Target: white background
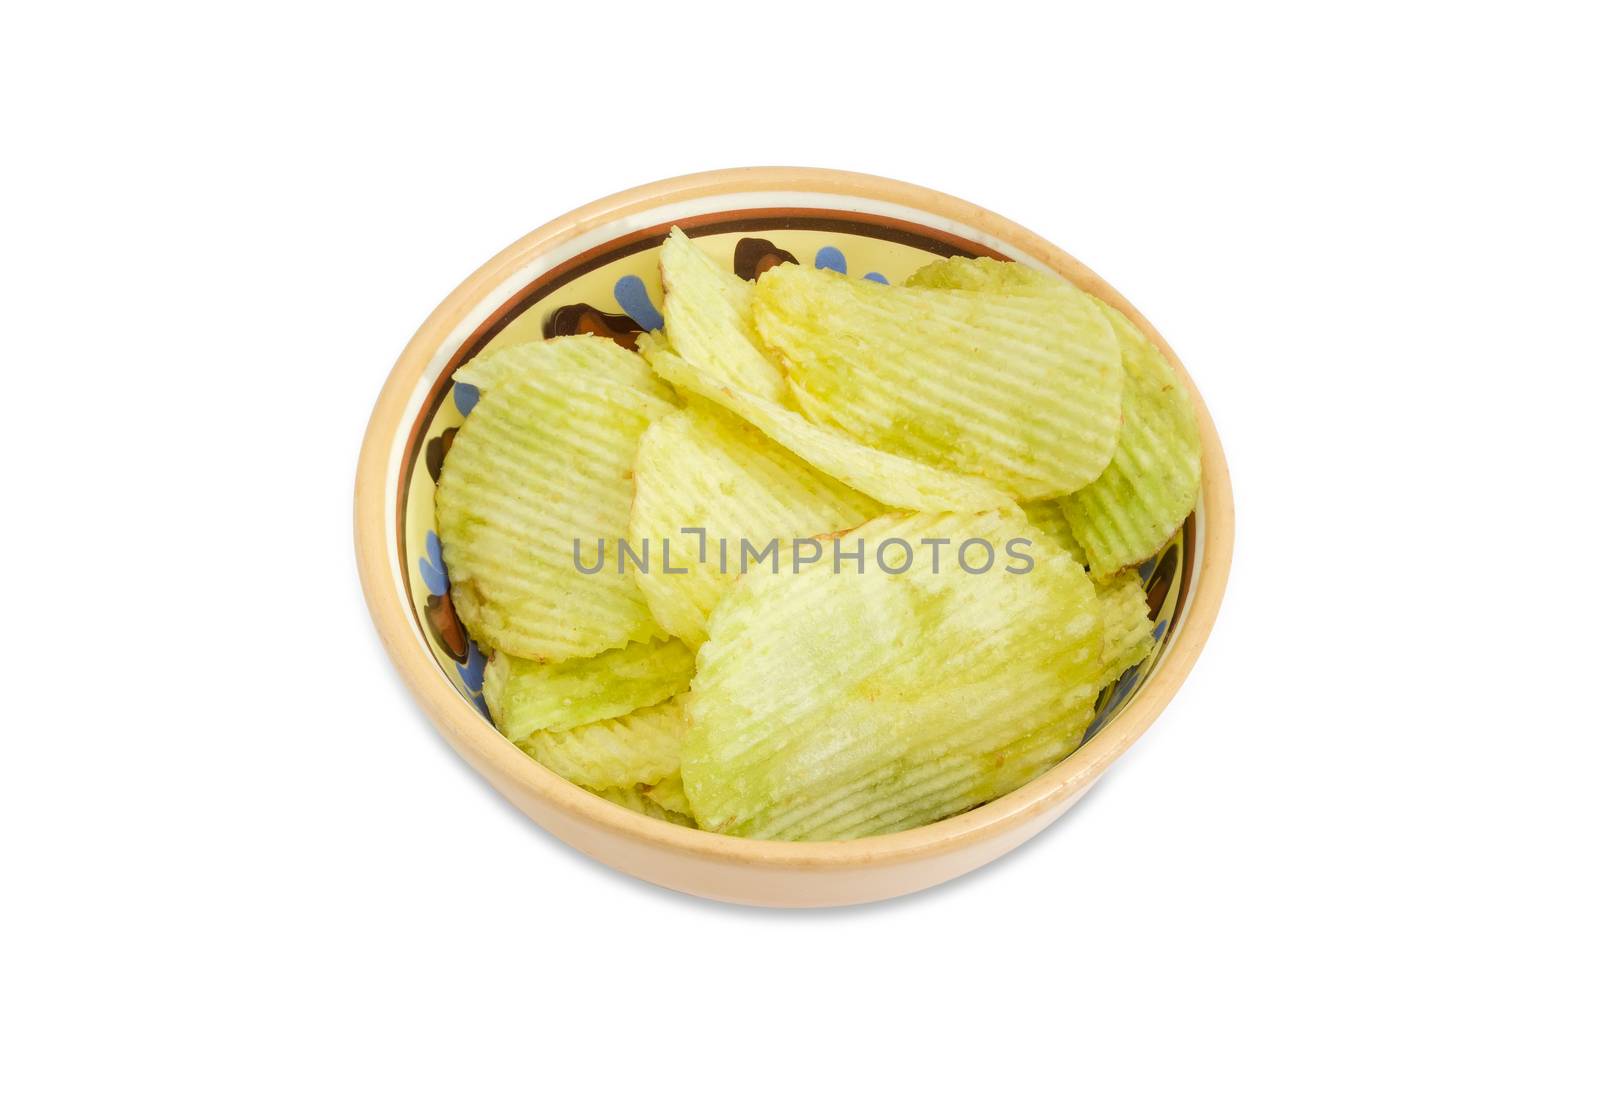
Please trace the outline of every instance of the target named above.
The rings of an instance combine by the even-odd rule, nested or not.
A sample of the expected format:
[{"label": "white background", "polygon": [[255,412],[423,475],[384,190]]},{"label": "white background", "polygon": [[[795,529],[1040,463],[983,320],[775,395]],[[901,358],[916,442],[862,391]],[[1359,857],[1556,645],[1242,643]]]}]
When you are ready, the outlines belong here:
[{"label": "white background", "polygon": [[[1464,6],[1041,7],[990,2],[949,9],[828,4],[439,8],[29,7],[9,15],[1,40],[8,461],[4,554],[7,703],[0,774],[0,1094],[10,1098],[696,1097],[1595,1098],[1597,1072],[1595,603],[1597,218],[1595,34],[1572,15],[1526,3],[1484,16]],[[354,460],[371,402],[412,329],[461,278],[523,232],[601,194],[690,170],[770,162],[841,167],[912,180],[983,203],[1068,248],[1129,296],[1180,351],[1213,410],[1231,463],[1240,521],[1231,586],[1208,650],[1172,707],[1083,804],[1031,845],[965,880],[895,903],[827,913],[770,913],[705,903],[631,881],[568,851],[525,821],[454,757],[413,706],[380,650],[357,589],[349,527]]]}]

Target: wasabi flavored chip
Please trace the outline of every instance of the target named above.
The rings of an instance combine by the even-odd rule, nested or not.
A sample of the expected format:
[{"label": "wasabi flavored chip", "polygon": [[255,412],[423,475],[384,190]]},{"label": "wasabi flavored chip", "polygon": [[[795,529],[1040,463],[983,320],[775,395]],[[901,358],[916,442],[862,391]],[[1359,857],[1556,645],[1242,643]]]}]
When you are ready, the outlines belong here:
[{"label": "wasabi flavored chip", "polygon": [[[1095,481],[1066,500],[1066,514],[1095,576],[1104,577],[1156,554],[1192,511],[1199,492],[1201,450],[1195,412],[1181,381],[1154,343],[1120,311],[1094,298],[1109,321],[1117,339],[1125,377],[1122,399],[1122,425],[1116,448],[1107,467]],[[907,280],[913,286],[1020,294],[1047,294],[1064,283],[1058,277],[1013,263],[953,258],[926,265]]]},{"label": "wasabi flavored chip", "polygon": [[649,798],[645,792],[637,787],[590,790],[600,797],[618,805],[651,818],[691,828],[695,826],[694,820],[687,815],[667,808]]},{"label": "wasabi flavored chip", "polygon": [[1022,501],[1061,496],[1090,483],[1105,469],[1117,441],[1123,380],[1115,334],[1094,300],[1064,281],[1051,290],[1017,294],[889,286],[784,264],[765,273],[757,284],[753,312],[756,328],[767,347],[780,357],[796,400],[811,421],[838,428],[870,447],[989,480]]},{"label": "wasabi flavored chip", "polygon": [[633,575],[607,570],[582,574],[576,567],[579,546],[595,557],[599,539],[612,543],[625,536],[632,497],[631,471],[639,439],[653,419],[674,412],[675,406],[636,387],[593,377],[584,370],[594,338],[565,337],[546,342],[547,355],[572,360],[568,366],[504,374],[487,390],[465,421],[444,461],[435,498],[440,537],[456,611],[472,636],[495,651],[547,662],[560,662],[660,636]]},{"label": "wasabi flavored chip", "polygon": [[793,410],[730,386],[714,387],[675,353],[654,345],[646,358],[658,373],[681,390],[691,392],[722,406],[755,426],[781,446],[824,473],[886,505],[929,512],[974,512],[1011,505],[1011,499],[994,484],[865,446],[837,430],[813,424]]},{"label": "wasabi flavored chip", "polygon": [[[629,528],[630,545],[648,552],[649,571],[636,577],[655,619],[664,629],[695,647],[705,640],[705,622],[715,604],[739,576],[740,541],[749,540],[759,548],[773,538],[789,539],[851,528],[884,511],[883,506],[803,462],[750,424],[701,400],[682,411],[657,420],[641,438],[634,477],[635,493]],[[727,562],[727,546],[735,551],[731,568]]]},{"label": "wasabi flavored chip", "polygon": [[839,537],[842,549],[860,539],[867,558],[861,570],[834,570],[830,552],[804,570],[748,574],[713,612],[688,704],[692,732],[683,752],[682,777],[695,817],[704,828],[751,837],[818,840],[850,838],[920,825],[977,805],[1029,781],[1076,748],[1089,721],[1104,659],[1097,593],[1078,563],[1038,540],[1028,552],[1031,569],[1009,554],[1012,540],[1035,535],[1015,510],[975,515],[888,515]]},{"label": "wasabi flavored chip", "polygon": [[587,379],[632,387],[665,402],[675,402],[673,393],[640,356],[603,337],[591,335],[575,335],[556,339],[513,345],[479,355],[458,369],[453,376],[454,382],[471,384],[487,392],[504,379],[528,373],[557,373],[577,372]]},{"label": "wasabi flavored chip", "polygon": [[692,822],[692,810],[688,802],[682,782],[681,773],[675,772],[654,785],[644,786],[641,790],[647,798],[667,811],[680,815]]},{"label": "wasabi flavored chip", "polygon": [[760,348],[750,321],[752,285],[718,266],[679,229],[673,227],[660,252],[661,273],[666,295],[664,313],[666,333],[673,350],[691,366],[699,383],[688,388],[702,394],[705,388],[732,387],[779,404],[789,403],[788,389],[781,373]]},{"label": "wasabi flavored chip", "polygon": [[675,639],[632,644],[595,655],[559,663],[541,663],[504,654],[494,656],[485,669],[483,694],[496,728],[514,742],[520,742],[541,731],[559,731],[620,716],[660,703],[687,690],[694,668],[694,657],[681,641]]},{"label": "wasabi flavored chip", "polygon": [[625,715],[557,732],[538,732],[517,743],[530,756],[568,781],[596,790],[656,783],[678,771],[680,750],[688,731],[681,702],[676,699]]},{"label": "wasabi flavored chip", "polygon": [[1129,571],[1115,577],[1099,588],[1099,606],[1102,625],[1102,652],[1101,673],[1097,683],[1102,686],[1115,680],[1126,670],[1142,661],[1154,648],[1153,625],[1150,619],[1146,593],[1136,572]]},{"label": "wasabi flavored chip", "polygon": [[1201,475],[1201,446],[1195,410],[1183,385],[1154,343],[1117,310],[1102,305],[1118,336],[1127,381],[1123,399],[1123,427],[1109,466],[1096,481],[1066,499],[1065,509],[1075,536],[1085,549],[1092,572],[1100,578],[1155,555],[1182,524],[1197,502]]},{"label": "wasabi flavored chip", "polygon": [[1073,535],[1060,499],[1050,499],[1025,503],[1021,507],[1029,523],[1047,536],[1054,545],[1067,552],[1082,565],[1087,563],[1085,552]]}]

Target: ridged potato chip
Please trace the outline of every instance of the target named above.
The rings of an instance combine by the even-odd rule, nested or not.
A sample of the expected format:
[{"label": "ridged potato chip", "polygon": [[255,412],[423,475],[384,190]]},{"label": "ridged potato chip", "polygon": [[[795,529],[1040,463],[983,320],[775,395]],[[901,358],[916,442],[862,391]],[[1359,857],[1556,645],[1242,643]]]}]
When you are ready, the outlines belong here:
[{"label": "ridged potato chip", "polygon": [[1038,292],[1053,293],[1058,291],[1067,282],[1051,273],[1031,268],[1019,263],[988,258],[950,257],[924,265],[906,279],[904,286],[931,289],[975,291],[997,293]]},{"label": "ridged potato chip", "polygon": [[[606,569],[586,575],[575,566],[575,541],[596,557],[599,538],[610,544],[625,536],[632,497],[631,472],[639,438],[653,419],[675,411],[674,405],[634,387],[594,378],[575,368],[507,373],[485,392],[460,429],[444,462],[435,498],[439,533],[457,615],[475,639],[496,651],[550,663],[586,656],[660,635],[633,575]],[[545,343],[552,356],[587,358],[590,338],[562,337]]]},{"label": "ridged potato chip", "polygon": [[1126,670],[1144,660],[1154,648],[1153,624],[1150,619],[1146,593],[1137,572],[1129,571],[1115,577],[1099,588],[1099,606],[1102,625],[1102,653],[1101,674],[1096,684],[1102,687],[1114,681]]},{"label": "ridged potato chip", "polygon": [[716,264],[675,225],[660,250],[660,264],[665,295],[664,317],[666,334],[674,351],[692,366],[701,379],[701,385],[689,388],[703,394],[703,388],[729,386],[782,405],[791,402],[782,373],[761,349],[751,325],[749,308],[754,286]]},{"label": "ridged potato chip", "polygon": [[886,505],[929,512],[975,512],[1011,505],[1010,496],[985,480],[940,469],[918,461],[871,448],[834,429],[813,424],[797,412],[735,387],[713,385],[675,352],[651,343],[645,356],[652,367],[672,385],[718,404],[755,426],[800,459],[841,482]]},{"label": "ridged potato chip", "polygon": [[640,790],[650,800],[665,810],[680,815],[686,820],[693,821],[692,809],[688,802],[684,789],[680,772],[675,772],[655,784],[645,786]]},{"label": "ridged potato chip", "polygon": [[1086,551],[1091,571],[1101,578],[1156,554],[1197,504],[1201,475],[1201,444],[1195,411],[1183,384],[1154,343],[1117,309],[1101,304],[1118,337],[1126,379],[1123,401],[1122,430],[1110,463],[1097,480],[1066,499],[1064,506],[1075,536]]},{"label": "ridged potato chip", "polygon": [[672,392],[680,405],[686,405],[695,400],[705,401],[703,397],[687,386],[675,382],[657,366],[657,361],[670,357],[678,362],[676,373],[681,377],[687,377],[693,370],[682,362],[662,330],[641,332],[636,338],[636,352],[660,383]]},{"label": "ridged potato chip", "polygon": [[[1011,510],[975,515],[888,515],[838,537],[845,550],[859,538],[866,557],[859,575],[851,566],[835,572],[831,552],[811,567],[748,574],[714,610],[688,702],[692,733],[683,750],[682,777],[695,817],[704,828],[751,837],[816,840],[849,838],[922,824],[976,805],[1035,777],[1076,747],[1091,717],[1104,650],[1097,594],[1080,566]],[[1031,539],[1025,560],[1010,553],[1017,538]]]},{"label": "ridged potato chip", "polygon": [[638,787],[591,790],[594,794],[618,805],[651,818],[691,828],[695,826],[694,820],[689,816],[667,808],[651,799]]},{"label": "ridged potato chip", "polygon": [[[436,493],[437,524],[457,615],[487,652],[482,696],[497,727],[532,759],[603,798],[658,820],[756,838],[834,841],[913,828],[993,800],[1039,776],[1079,747],[1111,685],[1155,651],[1155,634],[1141,577],[1126,566],[1155,552],[1192,507],[1199,480],[1198,433],[1186,394],[1157,348],[1125,317],[1050,273],[990,260],[939,260],[896,289],[783,264],[752,285],[723,270],[675,227],[662,249],[665,329],[637,335],[638,356],[605,339],[584,335],[498,348],[461,367],[454,379],[483,393],[445,455]],[[612,554],[601,570],[587,569],[601,539]],[[758,555],[741,578],[743,548]]]},{"label": "ridged potato chip", "polygon": [[782,265],[765,272],[756,287],[752,318],[763,343],[780,357],[797,403],[812,421],[838,428],[872,447],[989,480],[1023,501],[1064,495],[1089,484],[1106,468],[1117,442],[1123,379],[1115,333],[1093,299],[1068,284],[1024,295],[881,285],[795,265]]},{"label": "ridged potato chip", "polygon": [[595,790],[655,784],[678,770],[681,747],[687,735],[687,723],[681,701],[677,698],[621,716],[560,731],[536,732],[516,744],[529,756],[570,782]]},{"label": "ridged potato chip", "polygon": [[[1101,476],[1066,500],[1066,514],[1094,575],[1104,577],[1156,554],[1193,509],[1200,486],[1201,448],[1194,409],[1180,380],[1155,344],[1119,310],[1093,298],[1108,319],[1117,339],[1125,377],[1122,399],[1122,426],[1115,451]],[[906,281],[915,286],[1025,294],[1049,292],[1063,283],[1057,277],[1012,263],[954,258],[926,265]]]},{"label": "ridged potato chip", "polygon": [[634,498],[628,533],[631,546],[644,552],[650,569],[636,576],[653,616],[666,631],[696,648],[705,640],[705,621],[721,596],[738,577],[742,540],[760,548],[773,538],[788,539],[851,528],[885,511],[883,506],[803,462],[750,424],[708,403],[699,400],[686,409],[655,421],[641,439],[634,472]]},{"label": "ridged potato chip", "polygon": [[589,657],[558,663],[543,663],[498,653],[485,668],[482,693],[496,727],[513,742],[520,742],[541,731],[559,731],[620,716],[659,703],[686,691],[694,671],[694,656],[681,641],[674,639],[631,644]]},{"label": "ridged potato chip", "polygon": [[1049,499],[1024,503],[1021,508],[1029,523],[1050,538],[1053,544],[1068,553],[1081,564],[1086,565],[1085,553],[1073,535],[1060,500]]},{"label": "ridged potato chip", "polygon": [[1061,718],[1037,730],[1020,733],[992,732],[986,740],[970,744],[967,752],[957,756],[927,760],[902,775],[890,770],[872,776],[871,785],[891,784],[905,791],[906,799],[861,801],[859,795],[846,800],[864,804],[841,818],[830,808],[829,837],[846,838],[892,833],[935,822],[1007,794],[1042,775],[1080,746],[1094,712],[1092,701],[1074,702]]},{"label": "ridged potato chip", "polygon": [[674,394],[641,357],[606,338],[585,334],[509,346],[477,356],[455,372],[452,380],[490,390],[505,378],[531,372],[578,372],[588,379],[633,387],[663,401],[675,402]]}]

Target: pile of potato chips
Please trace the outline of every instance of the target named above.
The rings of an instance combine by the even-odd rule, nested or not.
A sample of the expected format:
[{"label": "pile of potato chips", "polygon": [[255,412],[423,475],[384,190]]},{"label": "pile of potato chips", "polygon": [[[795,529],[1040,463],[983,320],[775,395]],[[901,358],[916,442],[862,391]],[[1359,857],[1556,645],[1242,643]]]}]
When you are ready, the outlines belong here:
[{"label": "pile of potato chips", "polygon": [[675,228],[661,249],[665,330],[640,337],[638,354],[597,336],[561,337],[480,355],[454,376],[483,392],[445,458],[435,504],[457,614],[487,651],[484,697],[499,731],[545,767],[619,804],[682,825],[760,839],[831,840],[886,833],[932,822],[1003,795],[1051,768],[1081,744],[1102,690],[1154,648],[1144,594],[1133,567],[1160,549],[1193,508],[1201,480],[1198,424],[1181,382],[1154,344],[1120,312],[1054,276],[996,260],[938,260],[898,287],[782,264],[749,283],[722,269]]}]

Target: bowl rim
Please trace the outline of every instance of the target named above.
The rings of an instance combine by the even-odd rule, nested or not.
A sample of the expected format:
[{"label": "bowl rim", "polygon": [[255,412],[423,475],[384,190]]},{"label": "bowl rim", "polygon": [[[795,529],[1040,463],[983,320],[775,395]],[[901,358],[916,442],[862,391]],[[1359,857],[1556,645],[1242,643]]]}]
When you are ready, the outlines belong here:
[{"label": "bowl rim", "polygon": [[[1230,479],[1216,427],[1188,371],[1158,331],[1117,291],[1075,258],[1035,233],[980,206],[919,185],[844,170],[792,167],[726,168],[665,179],[603,197],[549,221],[508,246],[467,277],[434,309],[405,347],[383,385],[366,428],[355,479],[354,529],[357,566],[369,611],[386,651],[414,698],[452,747],[503,794],[547,804],[610,835],[731,865],[839,870],[896,864],[939,856],[1016,830],[1076,798],[1139,738],[1171,700],[1195,663],[1217,617],[1231,564],[1234,522]],[[432,656],[419,645],[395,583],[399,563],[388,560],[386,482],[395,433],[403,431],[407,402],[439,346],[472,308],[540,253],[618,219],[672,202],[728,193],[804,192],[889,202],[954,220],[999,238],[1121,309],[1155,341],[1186,383],[1197,416],[1202,446],[1200,562],[1180,628],[1138,693],[1088,743],[1034,781],[987,804],[941,821],[901,832],[844,841],[804,842],[748,839],[678,826],[618,806],[548,771],[500,735],[442,676]]]}]

